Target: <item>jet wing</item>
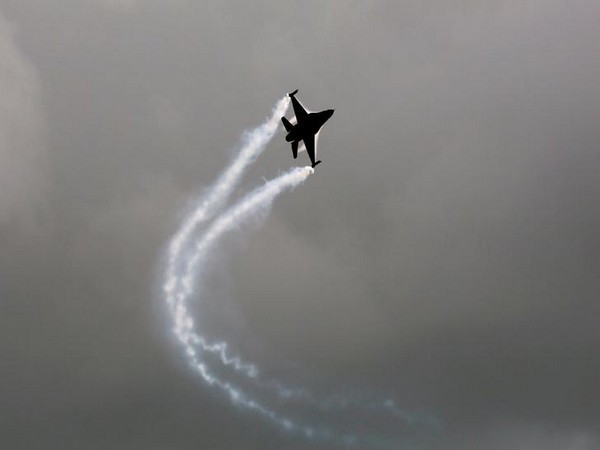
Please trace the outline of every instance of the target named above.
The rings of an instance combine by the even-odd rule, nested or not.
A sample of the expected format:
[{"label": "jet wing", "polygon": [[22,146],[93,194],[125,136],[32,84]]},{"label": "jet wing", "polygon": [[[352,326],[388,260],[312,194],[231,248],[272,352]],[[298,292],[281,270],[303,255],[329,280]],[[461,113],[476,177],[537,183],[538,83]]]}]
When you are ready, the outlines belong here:
[{"label": "jet wing", "polygon": [[308,113],[298,100],[293,96],[292,95],[291,99],[294,111],[296,118],[296,122],[299,123],[308,117]]},{"label": "jet wing", "polygon": [[303,141],[312,164],[315,165],[316,154],[315,135],[312,135],[304,138]]}]

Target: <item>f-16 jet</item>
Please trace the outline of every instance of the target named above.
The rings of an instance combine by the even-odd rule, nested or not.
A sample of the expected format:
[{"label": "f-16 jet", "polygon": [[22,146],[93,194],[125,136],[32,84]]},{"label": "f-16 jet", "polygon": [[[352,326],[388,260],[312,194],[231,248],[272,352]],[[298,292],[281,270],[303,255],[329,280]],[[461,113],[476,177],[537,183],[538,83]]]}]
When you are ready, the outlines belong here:
[{"label": "f-16 jet", "polygon": [[282,117],[281,119],[285,128],[288,133],[285,138],[287,142],[291,142],[292,154],[295,160],[298,154],[298,146],[300,141],[303,141],[305,146],[313,168],[322,161],[315,161],[316,155],[316,138],[321,128],[324,124],[333,114],[335,110],[331,109],[313,113],[307,111],[295,97],[298,89],[288,94],[291,99],[296,119],[296,124],[292,124],[286,117]]}]

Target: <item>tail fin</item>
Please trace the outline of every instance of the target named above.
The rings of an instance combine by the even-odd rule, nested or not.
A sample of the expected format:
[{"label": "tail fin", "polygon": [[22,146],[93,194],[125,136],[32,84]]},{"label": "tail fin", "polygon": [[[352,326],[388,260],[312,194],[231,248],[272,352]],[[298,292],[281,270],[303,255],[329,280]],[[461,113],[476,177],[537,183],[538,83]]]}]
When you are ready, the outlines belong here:
[{"label": "tail fin", "polygon": [[298,154],[298,146],[299,142],[298,141],[294,141],[291,143],[293,158],[296,159]]},{"label": "tail fin", "polygon": [[287,95],[289,95],[289,97],[293,97],[298,91],[298,89],[295,90]]},{"label": "tail fin", "polygon": [[291,131],[293,129],[293,125],[284,117],[282,117],[281,120],[287,132]]}]

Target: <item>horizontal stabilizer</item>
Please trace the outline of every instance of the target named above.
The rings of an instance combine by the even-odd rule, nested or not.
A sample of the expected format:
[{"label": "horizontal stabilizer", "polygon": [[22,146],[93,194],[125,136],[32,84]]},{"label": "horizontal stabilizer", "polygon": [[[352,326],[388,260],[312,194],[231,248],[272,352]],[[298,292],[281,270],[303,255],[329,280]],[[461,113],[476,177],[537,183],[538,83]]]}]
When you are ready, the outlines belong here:
[{"label": "horizontal stabilizer", "polygon": [[298,89],[295,90],[287,95],[289,95],[289,97],[293,97],[298,91]]},{"label": "horizontal stabilizer", "polygon": [[291,131],[294,127],[286,118],[287,117],[282,117],[281,120],[287,132]]},{"label": "horizontal stabilizer", "polygon": [[322,162],[323,161],[320,160],[316,161],[316,162],[312,164],[312,167],[314,170],[315,166],[316,166]]}]

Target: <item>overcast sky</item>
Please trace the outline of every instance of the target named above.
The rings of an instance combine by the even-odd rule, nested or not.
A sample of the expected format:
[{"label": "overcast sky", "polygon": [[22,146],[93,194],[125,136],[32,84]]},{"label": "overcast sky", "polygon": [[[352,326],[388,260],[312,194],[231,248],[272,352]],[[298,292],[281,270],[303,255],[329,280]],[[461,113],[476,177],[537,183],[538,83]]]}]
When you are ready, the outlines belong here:
[{"label": "overcast sky", "polygon": [[[321,164],[304,186],[278,200],[265,225],[229,247],[213,278],[220,285],[201,319],[211,337],[228,339],[234,347],[282,378],[321,387],[353,386],[394,395],[403,406],[431,411],[443,424],[439,435],[423,437],[423,447],[447,450],[600,450],[600,75],[600,2],[588,1],[506,0],[499,1],[431,0],[321,2],[149,0],[0,0],[0,447],[15,449],[207,449],[312,449],[316,446],[236,407],[191,374],[174,342],[155,288],[161,253],[178,224],[185,204],[212,182],[229,160],[242,131],[261,123],[279,98],[294,88],[308,109],[336,108],[318,141]],[[248,174],[238,194],[295,165],[281,132]]]}]

